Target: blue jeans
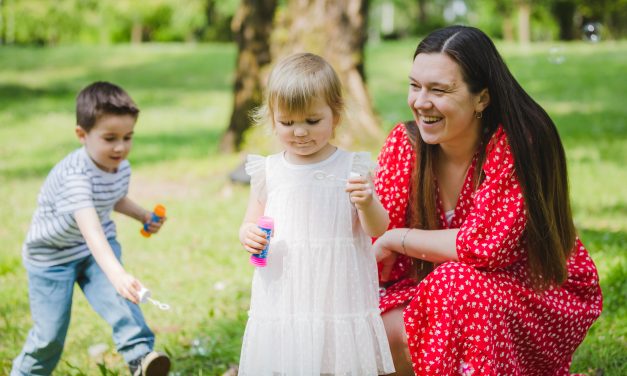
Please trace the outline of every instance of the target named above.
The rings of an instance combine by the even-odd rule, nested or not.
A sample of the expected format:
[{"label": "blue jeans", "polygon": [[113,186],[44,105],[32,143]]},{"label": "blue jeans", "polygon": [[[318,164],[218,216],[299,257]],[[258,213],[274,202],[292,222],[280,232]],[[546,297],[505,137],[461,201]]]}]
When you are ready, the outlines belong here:
[{"label": "blue jeans", "polygon": [[[31,313],[33,324],[21,353],[14,359],[11,376],[32,375],[50,375],[60,359],[70,320],[74,282],[78,283],[93,309],[108,322],[112,329],[114,342],[118,351],[124,358],[127,363],[143,356],[152,350],[154,343],[154,334],[148,327],[138,306],[119,295],[96,262],[92,255],[61,265],[41,268],[26,264],[29,282],[29,296]],[[119,261],[121,257],[121,246],[113,237],[109,242]]]}]

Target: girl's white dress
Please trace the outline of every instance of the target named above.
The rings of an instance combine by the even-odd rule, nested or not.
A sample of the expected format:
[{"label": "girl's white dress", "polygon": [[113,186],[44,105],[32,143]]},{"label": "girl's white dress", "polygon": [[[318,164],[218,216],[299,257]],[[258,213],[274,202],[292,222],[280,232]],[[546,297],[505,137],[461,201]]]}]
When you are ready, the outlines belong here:
[{"label": "girl's white dress", "polygon": [[261,201],[265,201],[265,215],[273,217],[275,225],[274,236],[271,241],[266,268],[256,268],[253,278],[250,309],[240,358],[239,375],[331,375],[362,376],[392,373],[394,369],[387,338],[378,307],[378,286],[377,269],[370,238],[364,233],[359,222],[356,209],[350,202],[344,187],[351,171],[365,175],[368,171],[372,162],[368,153],[351,153],[338,149],[326,160],[314,164],[296,165],[287,162],[282,153],[264,157],[253,155],[248,157],[246,171],[251,177],[251,187]]}]

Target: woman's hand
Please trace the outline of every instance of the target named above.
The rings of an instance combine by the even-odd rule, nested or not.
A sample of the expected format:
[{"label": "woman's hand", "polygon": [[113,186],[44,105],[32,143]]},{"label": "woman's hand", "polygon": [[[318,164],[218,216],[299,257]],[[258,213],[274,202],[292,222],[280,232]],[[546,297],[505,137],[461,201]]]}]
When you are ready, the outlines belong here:
[{"label": "woman's hand", "polygon": [[398,253],[392,248],[394,243],[393,241],[397,237],[398,229],[393,229],[385,232],[382,236],[377,239],[373,245],[375,255],[377,262],[382,262],[381,279],[383,282],[387,282],[397,257]]}]

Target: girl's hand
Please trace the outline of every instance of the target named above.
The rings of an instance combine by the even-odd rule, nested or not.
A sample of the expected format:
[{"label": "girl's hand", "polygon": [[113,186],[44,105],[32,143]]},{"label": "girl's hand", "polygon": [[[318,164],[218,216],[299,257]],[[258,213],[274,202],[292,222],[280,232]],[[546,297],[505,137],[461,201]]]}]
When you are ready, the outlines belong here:
[{"label": "girl's hand", "polygon": [[125,271],[117,274],[111,278],[111,282],[116,290],[121,296],[130,301],[136,304],[140,303],[139,302],[139,292],[141,288],[141,284],[135,277]]},{"label": "girl's hand", "polygon": [[382,236],[377,239],[373,245],[373,248],[377,262],[382,262],[381,279],[383,282],[387,282],[397,257],[398,253],[393,250],[389,245],[391,237],[395,236],[392,229],[389,231],[385,232]]},{"label": "girl's hand", "polygon": [[259,254],[265,248],[269,241],[266,238],[266,233],[261,230],[256,224],[250,223],[243,231],[243,239],[242,243],[241,243],[246,251],[252,254]]},{"label": "girl's hand", "polygon": [[352,204],[353,203],[358,210],[364,210],[372,204],[373,200],[373,190],[370,183],[370,179],[366,177],[359,176],[355,177],[349,177],[345,191],[349,193],[349,197]]},{"label": "girl's hand", "polygon": [[143,223],[148,225],[147,232],[154,234],[158,233],[160,229],[164,223],[167,219],[167,217],[161,217],[159,221],[157,222],[153,222],[152,219],[152,213],[148,211],[146,211],[143,216]]}]

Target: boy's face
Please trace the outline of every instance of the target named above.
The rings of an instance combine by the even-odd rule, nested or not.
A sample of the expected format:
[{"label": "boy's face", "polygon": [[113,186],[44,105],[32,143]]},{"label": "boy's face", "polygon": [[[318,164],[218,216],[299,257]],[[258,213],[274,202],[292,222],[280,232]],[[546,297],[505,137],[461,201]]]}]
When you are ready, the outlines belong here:
[{"label": "boy's face", "polygon": [[84,146],[89,156],[100,169],[107,172],[116,172],[121,162],[125,160],[131,149],[132,145],[132,140],[136,119],[130,115],[121,115],[105,114],[96,120],[94,127],[88,133],[80,126],[76,126],[76,134],[80,141]]}]

